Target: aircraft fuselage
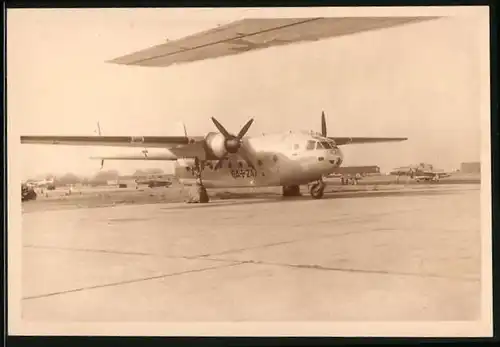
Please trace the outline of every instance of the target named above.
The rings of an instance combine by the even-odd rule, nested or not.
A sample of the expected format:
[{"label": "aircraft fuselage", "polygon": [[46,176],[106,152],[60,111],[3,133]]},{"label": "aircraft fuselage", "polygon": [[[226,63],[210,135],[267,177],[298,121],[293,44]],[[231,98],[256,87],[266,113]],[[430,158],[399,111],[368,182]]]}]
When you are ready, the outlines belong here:
[{"label": "aircraft fuselage", "polygon": [[[207,188],[224,187],[285,186],[291,186],[307,184],[333,172],[343,161],[342,153],[332,140],[318,135],[307,133],[291,133],[265,135],[244,139],[242,145],[249,154],[250,162],[239,155],[230,155],[218,165],[219,160],[206,160],[201,162],[201,172],[203,183]],[[176,176],[183,185],[191,185],[196,182],[195,165],[195,159],[178,159],[175,171]]]}]

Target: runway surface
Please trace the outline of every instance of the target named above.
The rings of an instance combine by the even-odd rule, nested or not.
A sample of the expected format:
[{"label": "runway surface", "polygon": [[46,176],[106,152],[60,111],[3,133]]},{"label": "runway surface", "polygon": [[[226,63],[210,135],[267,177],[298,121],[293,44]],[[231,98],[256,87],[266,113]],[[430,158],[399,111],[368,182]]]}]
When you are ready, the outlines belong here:
[{"label": "runway surface", "polygon": [[23,320],[61,321],[220,321],[403,320],[474,320],[480,317],[480,187],[469,185],[387,193],[355,194],[329,194],[322,200],[313,200],[308,197],[286,200],[275,198],[224,200],[198,206],[181,203],[137,205],[25,213],[23,217]]}]

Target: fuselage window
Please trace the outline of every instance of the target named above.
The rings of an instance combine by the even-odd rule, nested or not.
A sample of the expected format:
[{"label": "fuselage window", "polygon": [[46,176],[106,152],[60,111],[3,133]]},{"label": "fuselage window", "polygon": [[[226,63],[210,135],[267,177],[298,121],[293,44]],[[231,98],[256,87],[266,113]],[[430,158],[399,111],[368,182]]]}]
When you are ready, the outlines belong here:
[{"label": "fuselage window", "polygon": [[308,142],[307,140],[306,150],[314,150],[315,146],[315,141],[309,140]]},{"label": "fuselage window", "polygon": [[293,146],[293,150],[298,150],[299,149],[299,145],[298,144],[294,144]]}]

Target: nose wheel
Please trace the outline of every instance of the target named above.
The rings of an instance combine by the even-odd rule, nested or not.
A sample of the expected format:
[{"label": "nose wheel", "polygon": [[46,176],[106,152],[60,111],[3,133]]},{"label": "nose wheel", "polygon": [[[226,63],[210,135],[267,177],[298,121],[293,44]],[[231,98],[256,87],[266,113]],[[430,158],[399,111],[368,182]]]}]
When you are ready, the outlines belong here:
[{"label": "nose wheel", "polygon": [[320,180],[310,184],[309,189],[310,193],[312,198],[316,199],[320,199],[322,198],[324,194],[325,184],[322,180]]}]

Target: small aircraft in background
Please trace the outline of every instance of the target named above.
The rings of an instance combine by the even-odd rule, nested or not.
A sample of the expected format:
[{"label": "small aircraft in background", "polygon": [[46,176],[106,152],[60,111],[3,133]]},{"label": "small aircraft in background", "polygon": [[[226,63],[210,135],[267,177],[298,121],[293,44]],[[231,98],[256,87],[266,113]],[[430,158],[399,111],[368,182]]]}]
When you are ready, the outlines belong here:
[{"label": "small aircraft in background", "polygon": [[168,187],[172,185],[172,181],[169,179],[162,177],[162,175],[149,175],[151,176],[137,178],[135,181],[137,185],[146,185],[150,188],[161,187]]},{"label": "small aircraft in background", "polygon": [[432,164],[420,163],[418,165],[414,165],[396,168],[391,171],[390,174],[398,176],[398,180],[400,176],[406,176],[416,180],[417,182],[424,181],[438,182],[440,179],[450,177],[452,173],[439,169],[435,169]]},{"label": "small aircraft in background", "polygon": [[55,178],[49,178],[51,179],[35,180],[28,180],[24,183],[29,187],[34,188],[45,188],[49,190],[51,190],[55,189]]}]

